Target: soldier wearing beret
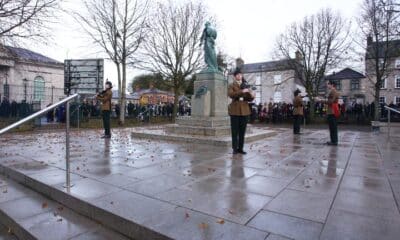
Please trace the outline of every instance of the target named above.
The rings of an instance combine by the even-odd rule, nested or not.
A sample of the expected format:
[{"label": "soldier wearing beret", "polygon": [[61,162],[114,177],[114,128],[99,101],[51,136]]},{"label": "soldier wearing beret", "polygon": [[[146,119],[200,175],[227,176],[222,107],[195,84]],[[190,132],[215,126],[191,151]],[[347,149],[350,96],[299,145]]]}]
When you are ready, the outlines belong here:
[{"label": "soldier wearing beret", "polygon": [[248,116],[251,114],[250,108],[248,102],[253,101],[254,95],[246,84],[244,84],[244,80],[240,69],[236,69],[233,75],[235,80],[228,87],[228,95],[232,100],[229,106],[228,111],[230,118],[231,122],[231,126],[232,144],[233,154],[247,154],[243,149],[244,145],[244,140],[246,129]]},{"label": "soldier wearing beret", "polygon": [[100,93],[96,94],[96,99],[101,101],[101,106],[103,121],[103,125],[105,132],[104,131],[104,136],[101,137],[104,138],[111,138],[110,125],[111,110],[112,88],[112,83],[108,80],[105,85],[105,90]]}]

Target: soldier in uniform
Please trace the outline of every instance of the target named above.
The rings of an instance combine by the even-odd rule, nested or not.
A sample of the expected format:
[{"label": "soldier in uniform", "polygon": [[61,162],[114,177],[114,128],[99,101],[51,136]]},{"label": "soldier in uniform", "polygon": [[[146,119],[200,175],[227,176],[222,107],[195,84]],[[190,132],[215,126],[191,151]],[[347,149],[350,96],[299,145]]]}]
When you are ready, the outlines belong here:
[{"label": "soldier in uniform", "polygon": [[294,106],[293,113],[293,133],[296,134],[300,134],[300,127],[303,116],[303,101],[301,96],[300,95],[301,92],[298,88],[294,93],[293,108]]},{"label": "soldier in uniform", "polygon": [[232,144],[233,154],[247,154],[243,149],[244,145],[244,139],[247,123],[247,118],[251,113],[250,108],[248,102],[253,101],[254,97],[253,93],[251,91],[246,84],[243,84],[243,77],[240,69],[236,69],[234,73],[234,81],[228,87],[228,95],[232,100],[229,106],[229,113],[231,122],[231,126]]},{"label": "soldier in uniform", "polygon": [[335,82],[331,81],[327,81],[327,87],[329,91],[328,95],[327,106],[328,104],[327,113],[327,119],[329,127],[330,137],[331,142],[327,142],[328,145],[334,145],[334,146],[338,145],[338,135],[337,124],[337,120],[333,112],[332,105],[332,104],[337,103],[338,103],[339,95],[340,94],[336,91],[336,87]]},{"label": "soldier in uniform", "polygon": [[101,101],[101,106],[103,121],[103,126],[105,131],[104,136],[101,137],[104,138],[111,138],[110,125],[111,110],[112,88],[112,83],[108,80],[105,85],[105,90],[100,93],[96,94],[96,99]]}]

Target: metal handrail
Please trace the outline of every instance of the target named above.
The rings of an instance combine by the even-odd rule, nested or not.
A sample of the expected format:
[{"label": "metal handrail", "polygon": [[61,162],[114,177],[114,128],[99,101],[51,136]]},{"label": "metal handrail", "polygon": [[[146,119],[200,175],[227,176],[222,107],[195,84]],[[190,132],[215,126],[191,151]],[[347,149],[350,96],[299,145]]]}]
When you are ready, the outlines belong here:
[{"label": "metal handrail", "polygon": [[74,94],[60,101],[59,102],[45,108],[22,119],[17,122],[10,125],[0,130],[0,136],[5,133],[31,120],[61,105],[66,103],[66,182],[65,187],[69,189],[71,186],[72,188],[70,181],[70,138],[69,134],[70,124],[70,114],[69,103],[72,99],[76,98],[80,95],[78,94]]},{"label": "metal handrail", "polygon": [[396,109],[386,106],[384,106],[385,109],[389,110],[388,113],[388,137],[390,137],[390,133],[391,117],[391,111],[395,112],[400,114],[400,111]]},{"label": "metal handrail", "polygon": [[0,135],[1,135],[33,119],[65,103],[77,97],[80,94],[74,94],[64,99],[59,102],[52,105],[43,109],[24,118],[15,123],[12,124],[0,130]]}]

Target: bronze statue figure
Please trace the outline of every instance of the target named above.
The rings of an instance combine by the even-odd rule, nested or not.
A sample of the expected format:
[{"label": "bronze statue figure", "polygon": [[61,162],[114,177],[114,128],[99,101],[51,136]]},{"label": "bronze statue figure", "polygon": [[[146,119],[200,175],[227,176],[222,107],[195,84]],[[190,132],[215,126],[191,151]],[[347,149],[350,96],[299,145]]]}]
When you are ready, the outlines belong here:
[{"label": "bronze statue figure", "polygon": [[203,71],[208,72],[218,72],[218,67],[216,54],[215,49],[215,40],[217,36],[217,34],[216,30],[212,28],[210,22],[206,22],[204,30],[200,40],[201,40],[200,46],[204,43],[204,57],[207,68]]}]

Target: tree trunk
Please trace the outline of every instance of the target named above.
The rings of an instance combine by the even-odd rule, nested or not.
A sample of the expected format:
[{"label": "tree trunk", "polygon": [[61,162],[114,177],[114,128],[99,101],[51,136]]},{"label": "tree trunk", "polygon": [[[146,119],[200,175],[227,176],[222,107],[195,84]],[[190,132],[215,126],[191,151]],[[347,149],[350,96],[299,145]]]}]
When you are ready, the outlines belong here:
[{"label": "tree trunk", "polygon": [[174,123],[177,115],[178,110],[179,96],[179,88],[178,84],[174,84],[174,100],[173,113],[172,120]]},{"label": "tree trunk", "polygon": [[315,118],[315,103],[314,99],[311,99],[310,97],[310,105],[309,112],[309,116],[308,118],[310,123],[314,122]]},{"label": "tree trunk", "polygon": [[120,90],[120,110],[119,123],[120,125],[124,125],[125,121],[125,114],[126,96],[126,60],[123,60],[122,65],[122,80]]},{"label": "tree trunk", "polygon": [[[380,105],[379,100],[380,86],[375,86],[375,90],[374,105],[375,105],[374,108],[374,119],[375,121],[379,121],[380,120]],[[381,110],[382,112],[383,110],[383,109]]]},{"label": "tree trunk", "polygon": [[118,94],[119,92],[118,104],[120,107],[121,110],[121,91],[120,93],[121,89],[121,72],[120,65],[119,63],[115,63],[117,68],[117,72],[118,84]]}]

